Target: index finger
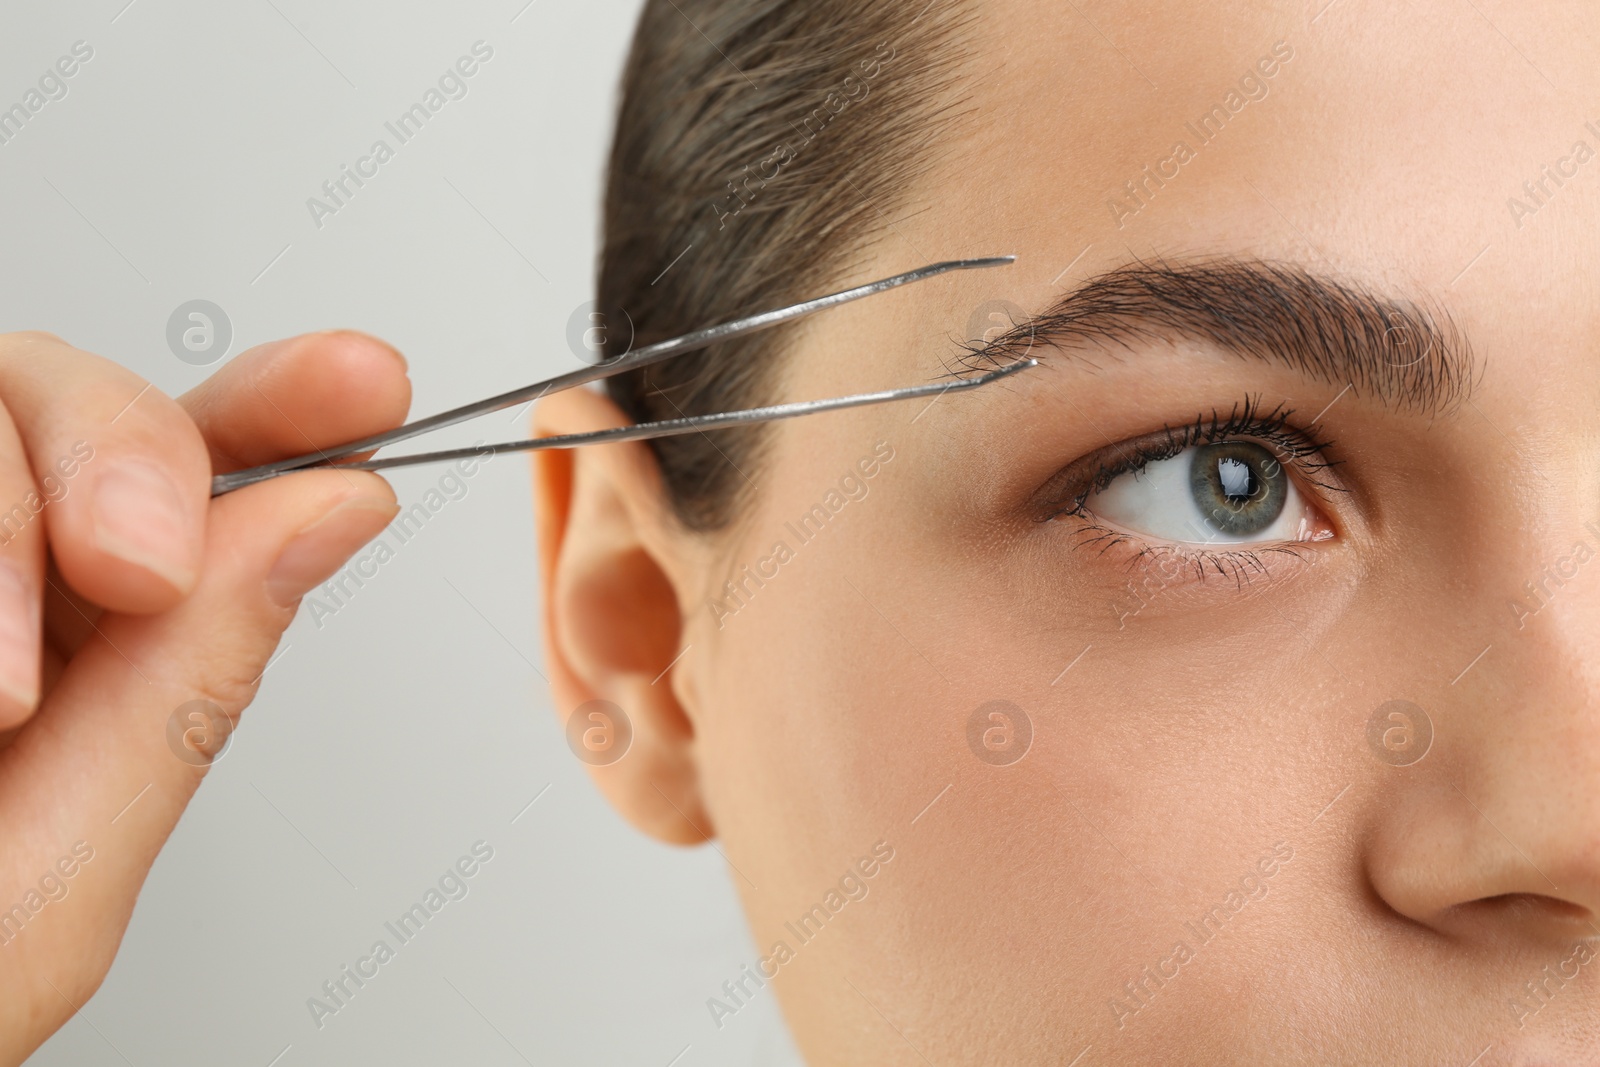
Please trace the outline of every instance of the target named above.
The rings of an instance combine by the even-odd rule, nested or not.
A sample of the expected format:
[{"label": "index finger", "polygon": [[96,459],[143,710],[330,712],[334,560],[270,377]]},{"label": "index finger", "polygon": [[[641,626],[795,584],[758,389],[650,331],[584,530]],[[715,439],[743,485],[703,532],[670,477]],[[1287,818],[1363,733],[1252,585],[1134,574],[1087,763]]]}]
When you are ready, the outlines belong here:
[{"label": "index finger", "polygon": [[232,359],[213,377],[178,398],[209,445],[214,473],[224,473],[352,441],[400,425],[409,407],[412,393],[405,360],[394,348],[377,339],[355,331],[341,330],[306,334],[258,346]]}]

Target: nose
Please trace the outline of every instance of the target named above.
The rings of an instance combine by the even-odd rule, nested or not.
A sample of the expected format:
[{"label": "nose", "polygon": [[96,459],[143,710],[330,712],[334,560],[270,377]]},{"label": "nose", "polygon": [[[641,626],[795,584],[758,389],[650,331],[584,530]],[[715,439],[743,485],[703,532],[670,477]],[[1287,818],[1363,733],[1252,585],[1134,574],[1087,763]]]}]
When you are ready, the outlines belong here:
[{"label": "nose", "polygon": [[1462,678],[1440,689],[1424,724],[1396,723],[1395,729],[1433,727],[1433,749],[1417,762],[1378,766],[1381,812],[1364,849],[1368,878],[1376,892],[1393,911],[1450,937],[1502,944],[1519,940],[1558,949],[1585,939],[1600,941],[1600,675],[1593,652],[1600,643],[1600,571],[1590,574],[1594,590],[1575,587],[1526,616],[1507,610],[1507,627],[1484,635],[1489,648]]}]

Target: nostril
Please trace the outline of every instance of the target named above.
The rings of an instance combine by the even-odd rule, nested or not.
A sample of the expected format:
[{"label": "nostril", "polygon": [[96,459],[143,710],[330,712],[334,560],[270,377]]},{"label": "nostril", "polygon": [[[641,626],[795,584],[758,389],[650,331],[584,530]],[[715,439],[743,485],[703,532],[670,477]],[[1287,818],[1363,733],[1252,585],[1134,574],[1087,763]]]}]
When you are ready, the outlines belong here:
[{"label": "nostril", "polygon": [[1483,898],[1479,903],[1484,907],[1505,913],[1508,917],[1564,921],[1576,925],[1595,926],[1595,917],[1591,909],[1569,901],[1541,894],[1518,892]]}]

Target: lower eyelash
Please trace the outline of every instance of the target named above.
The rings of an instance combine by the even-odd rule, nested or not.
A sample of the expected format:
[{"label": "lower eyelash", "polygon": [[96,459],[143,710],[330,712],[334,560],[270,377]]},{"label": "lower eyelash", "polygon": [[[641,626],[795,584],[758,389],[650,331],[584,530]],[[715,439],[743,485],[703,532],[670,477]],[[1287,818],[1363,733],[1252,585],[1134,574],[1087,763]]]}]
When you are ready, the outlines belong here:
[{"label": "lower eyelash", "polygon": [[[1158,565],[1149,561],[1167,558],[1181,560],[1184,567],[1192,571],[1195,582],[1210,580],[1213,573],[1224,578],[1232,577],[1237,588],[1243,588],[1257,576],[1270,574],[1266,556],[1274,554],[1286,555],[1298,561],[1306,560],[1302,544],[1286,543],[1226,550],[1194,549],[1172,545],[1143,545],[1127,561],[1127,571],[1158,569]],[[1100,556],[1120,544],[1132,544],[1137,540],[1135,535],[1101,525],[1084,513],[1081,524],[1075,533],[1089,536],[1075,544],[1076,549],[1099,545]]]}]

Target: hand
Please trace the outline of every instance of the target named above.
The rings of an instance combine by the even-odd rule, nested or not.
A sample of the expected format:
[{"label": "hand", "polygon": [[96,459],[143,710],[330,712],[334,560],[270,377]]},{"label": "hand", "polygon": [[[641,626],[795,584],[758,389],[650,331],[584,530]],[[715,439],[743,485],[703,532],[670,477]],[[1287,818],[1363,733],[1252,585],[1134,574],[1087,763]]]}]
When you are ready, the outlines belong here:
[{"label": "hand", "polygon": [[0,336],[0,828],[0,1064],[18,1064],[84,1005],[107,973],[148,870],[207,769],[205,731],[191,733],[197,752],[169,746],[169,721],[178,707],[200,699],[219,706],[231,725],[254,696],[264,668],[303,595],[323,582],[391,520],[398,508],[387,482],[367,472],[311,471],[287,475],[210,500],[209,477],[390,429],[402,422],[411,396],[404,360],[389,347],[362,335],[339,332],[307,335],[244,352],[195,390],[174,401],[118,365],[42,332]]}]

